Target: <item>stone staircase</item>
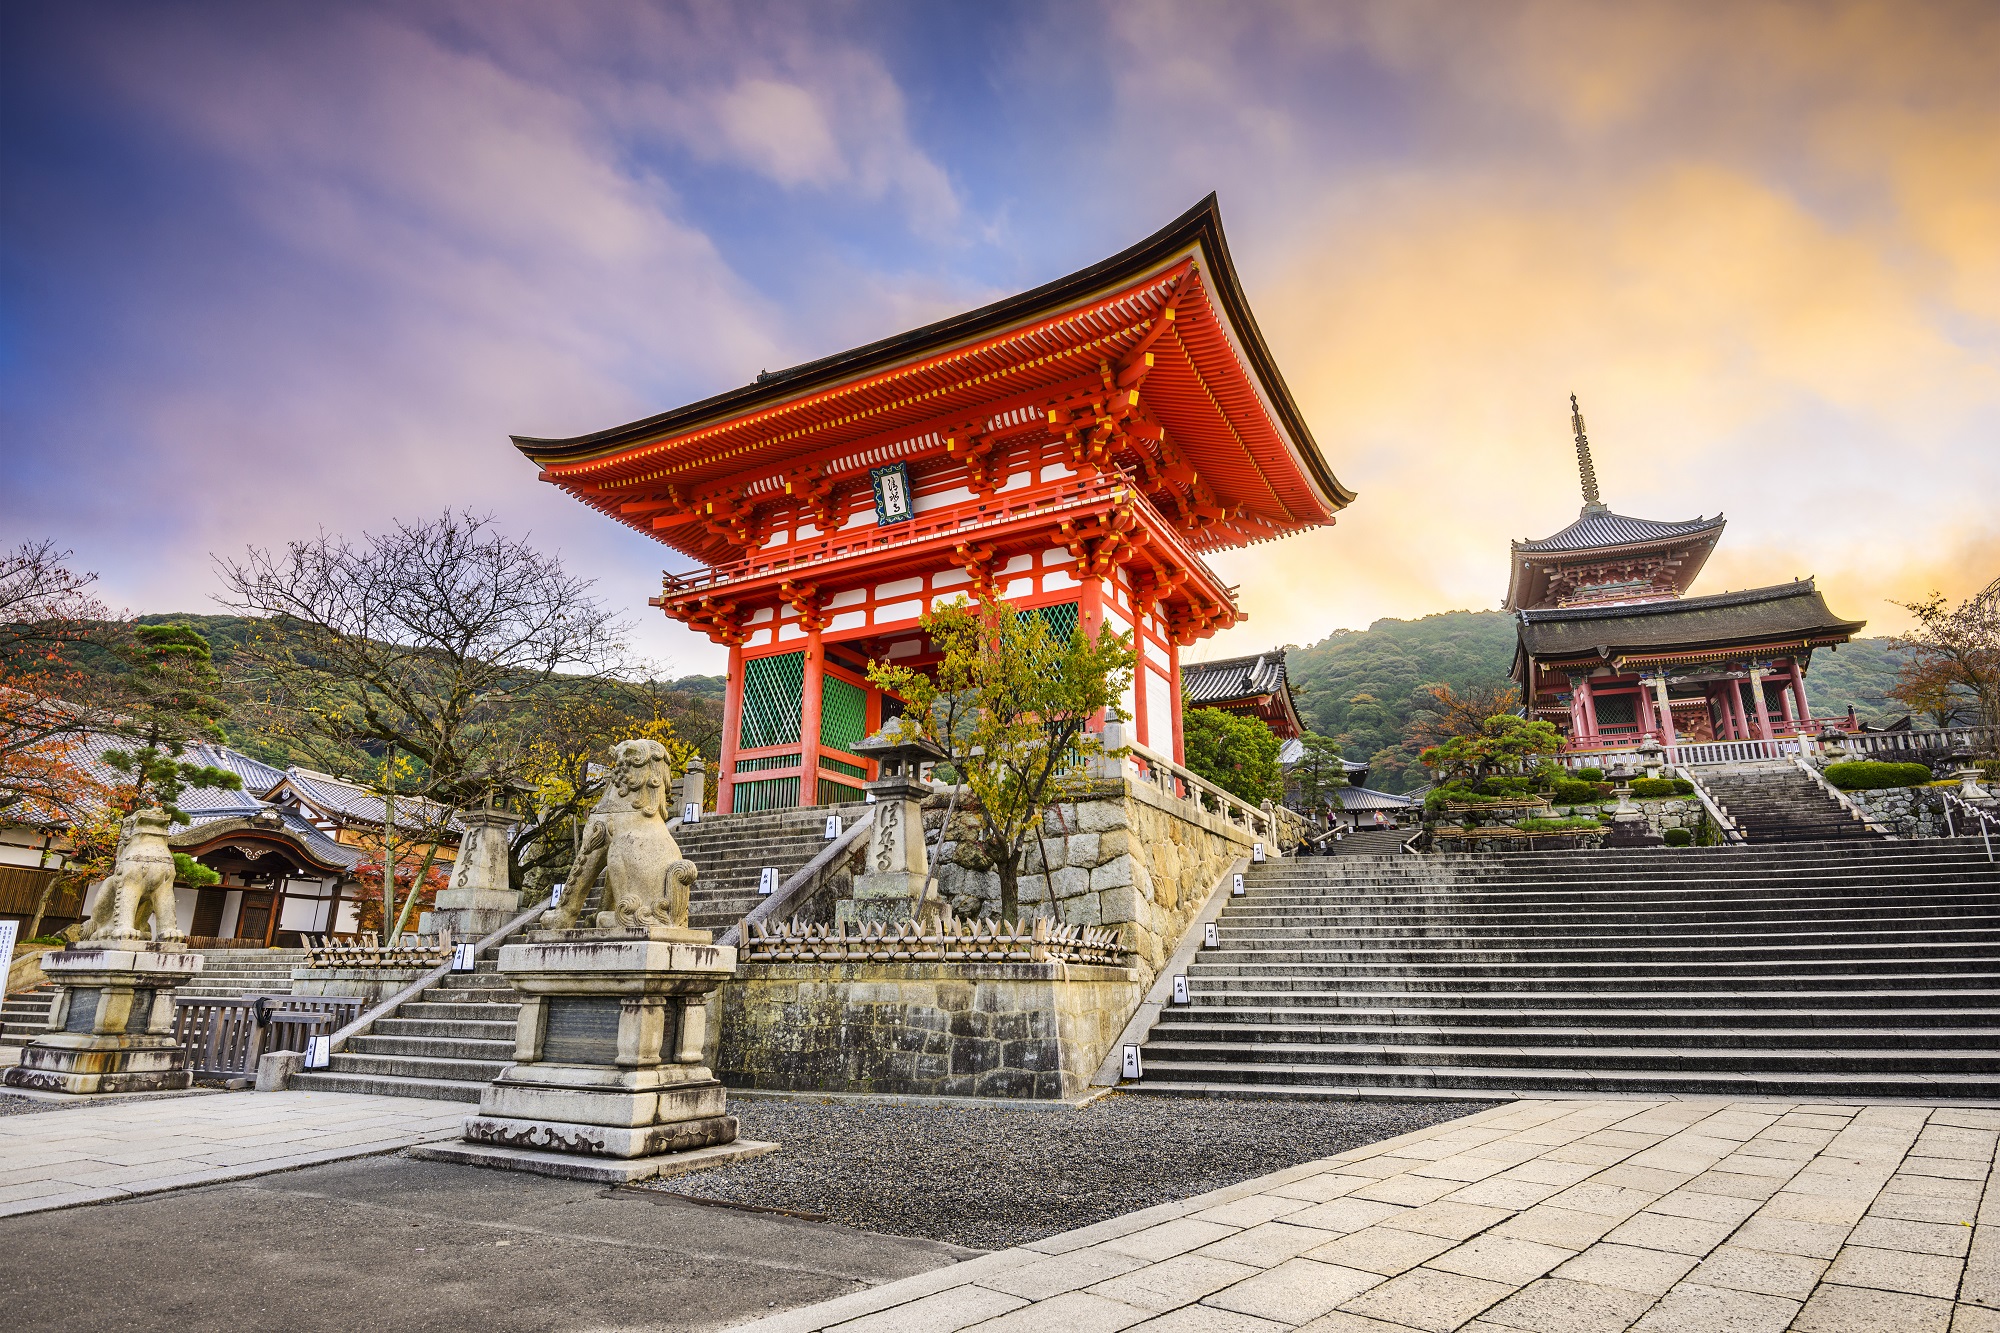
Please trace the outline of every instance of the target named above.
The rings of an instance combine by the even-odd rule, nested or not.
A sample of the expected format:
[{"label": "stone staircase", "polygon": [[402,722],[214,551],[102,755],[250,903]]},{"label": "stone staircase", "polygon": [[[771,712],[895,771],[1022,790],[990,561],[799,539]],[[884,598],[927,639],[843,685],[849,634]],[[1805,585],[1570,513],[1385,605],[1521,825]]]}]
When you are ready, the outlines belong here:
[{"label": "stone staircase", "polygon": [[1374,856],[1393,857],[1402,854],[1402,845],[1414,835],[1415,830],[1401,829],[1359,829],[1340,840],[1324,843],[1325,854],[1332,856]]},{"label": "stone staircase", "polygon": [[1145,1043],[1142,1093],[1311,1097],[1509,1097],[1518,1095],[1636,1093],[2000,1098],[2000,874],[1976,840],[1869,840],[1819,844],[1443,857],[1303,858],[1257,866],[1220,918],[1221,948],[1200,953],[1188,970],[1191,1004],[1166,1009]]},{"label": "stone staircase", "polygon": [[[295,1088],[477,1102],[485,1085],[511,1062],[520,998],[490,955],[479,960],[475,972],[449,975],[333,1055],[327,1070],[300,1072],[291,1081]],[[841,806],[706,817],[698,825],[675,832],[681,850],[702,869],[690,902],[690,924],[720,934],[757,904],[761,869],[775,866],[781,883],[826,846],[825,817],[839,812],[846,828],[858,812],[855,806]]]},{"label": "stone staircase", "polygon": [[33,990],[7,995],[0,1003],[0,1044],[22,1044],[36,1033],[45,1030],[57,992],[53,985],[45,985]]},{"label": "stone staircase", "polygon": [[197,949],[204,961],[202,971],[193,979],[176,990],[176,995],[233,998],[246,995],[289,994],[292,989],[292,969],[305,965],[304,949],[260,949]]},{"label": "stone staircase", "polygon": [[1725,809],[1750,844],[1761,844],[1860,839],[1879,837],[1806,774],[1788,762],[1700,771],[1701,783]]}]

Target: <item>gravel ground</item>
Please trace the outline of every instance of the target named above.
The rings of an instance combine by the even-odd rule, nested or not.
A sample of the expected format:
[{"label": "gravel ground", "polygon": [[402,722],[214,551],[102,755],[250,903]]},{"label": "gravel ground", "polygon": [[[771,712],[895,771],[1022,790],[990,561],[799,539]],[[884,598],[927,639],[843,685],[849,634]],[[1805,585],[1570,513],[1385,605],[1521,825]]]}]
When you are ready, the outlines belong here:
[{"label": "gravel ground", "polygon": [[1078,1110],[931,1107],[829,1102],[732,1102],[744,1138],[777,1141],[782,1151],[747,1163],[643,1186],[678,1194],[791,1211],[874,1232],[921,1237],[982,1249],[1004,1248],[1215,1188],[1483,1110],[1492,1103],[1442,1102],[1280,1102],[1110,1096]]},{"label": "gravel ground", "polygon": [[50,1102],[12,1094],[0,1094],[0,1116],[28,1114],[61,1109],[64,1103]]}]

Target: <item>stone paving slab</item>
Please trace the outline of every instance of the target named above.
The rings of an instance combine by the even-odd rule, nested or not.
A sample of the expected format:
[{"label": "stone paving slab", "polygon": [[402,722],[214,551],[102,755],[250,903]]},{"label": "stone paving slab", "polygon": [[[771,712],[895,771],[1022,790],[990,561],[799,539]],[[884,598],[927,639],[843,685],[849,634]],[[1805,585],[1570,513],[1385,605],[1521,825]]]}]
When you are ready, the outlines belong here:
[{"label": "stone paving slab", "polygon": [[1149,1333],[1302,1329],[1309,1333],[1662,1333],[1677,1329],[1825,1333],[2000,1333],[2000,1189],[1993,1184],[2000,1110],[1986,1106],[1619,1098],[1614,1100],[1540,1099],[1514,1103],[1319,1161],[742,1326],[765,1333],[938,1333],[1115,1329]]},{"label": "stone paving slab", "polygon": [[0,1117],[0,1217],[243,1178],[457,1137],[466,1111],[460,1104],[391,1097],[288,1091],[152,1099],[82,1101],[34,1114]]}]

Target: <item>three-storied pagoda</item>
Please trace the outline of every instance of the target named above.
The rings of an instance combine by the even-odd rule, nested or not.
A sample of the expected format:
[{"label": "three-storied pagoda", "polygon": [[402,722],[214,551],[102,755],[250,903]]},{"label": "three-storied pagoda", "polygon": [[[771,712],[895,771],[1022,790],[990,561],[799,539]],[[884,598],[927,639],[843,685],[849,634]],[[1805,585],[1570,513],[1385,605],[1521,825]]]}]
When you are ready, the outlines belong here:
[{"label": "three-storied pagoda", "polygon": [[1512,672],[1534,715],[1556,723],[1572,752],[1628,748],[1651,736],[1669,747],[1685,742],[1776,740],[1814,731],[1804,680],[1814,650],[1844,644],[1866,625],[1835,617],[1810,578],[1768,587],[1704,596],[1685,595],[1722,535],[1723,516],[1663,523],[1616,514],[1602,503],[1581,412],[1572,396],[1572,424],[1585,502],[1578,520],[1547,539],[1514,542],[1506,608],[1517,614],[1517,646]]},{"label": "three-storied pagoda", "polygon": [[865,679],[870,658],[922,665],[933,653],[917,622],[927,608],[959,596],[1001,600],[1060,625],[1134,633],[1140,662],[1126,706],[1139,745],[1181,759],[1179,650],[1241,619],[1233,594],[1202,557],[1323,525],[1355,497],[1332,476],[1244,302],[1212,195],[1155,236],[1086,270],[986,308],[785,371],[675,411],[570,440],[514,439],[547,481],[698,562],[698,573],[665,576],[656,607],[730,649],[718,806],[723,812],[859,800],[873,768],[854,746],[898,709]]}]

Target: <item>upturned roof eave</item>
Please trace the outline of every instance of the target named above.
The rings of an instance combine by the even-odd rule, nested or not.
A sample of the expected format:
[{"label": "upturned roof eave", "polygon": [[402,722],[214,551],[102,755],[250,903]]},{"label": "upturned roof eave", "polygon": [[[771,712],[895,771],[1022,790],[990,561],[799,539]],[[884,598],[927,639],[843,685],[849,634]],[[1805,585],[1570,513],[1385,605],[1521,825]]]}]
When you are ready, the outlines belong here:
[{"label": "upturned roof eave", "polygon": [[993,336],[1132,281],[1198,247],[1204,253],[1211,290],[1287,440],[1291,441],[1306,478],[1322,495],[1329,515],[1351,503],[1357,495],[1340,484],[1322,455],[1249,309],[1223,234],[1216,195],[1212,193],[1165,228],[1112,257],[1034,289],[941,321],[768,375],[760,381],[654,416],[589,434],[560,439],[510,436],[519,451],[538,465],[580,462],[613,454],[624,448],[692,431],[809,396],[847,381]]}]

